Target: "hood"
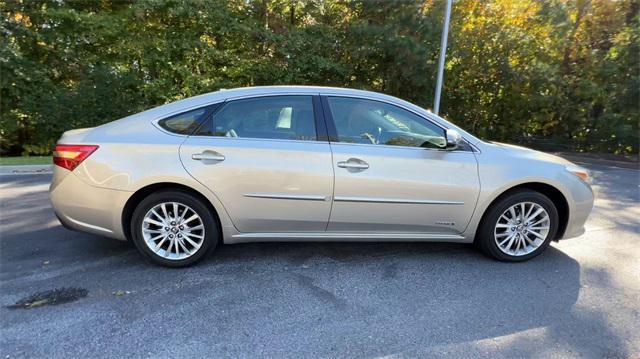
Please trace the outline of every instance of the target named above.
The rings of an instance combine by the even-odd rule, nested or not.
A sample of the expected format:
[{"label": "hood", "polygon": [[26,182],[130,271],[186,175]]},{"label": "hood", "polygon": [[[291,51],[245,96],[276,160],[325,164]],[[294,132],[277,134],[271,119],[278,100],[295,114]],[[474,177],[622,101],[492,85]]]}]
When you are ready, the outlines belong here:
[{"label": "hood", "polygon": [[525,147],[502,143],[492,142],[495,145],[503,149],[514,156],[519,157],[523,157],[541,161],[549,162],[567,166],[568,165],[576,166],[573,163],[559,156],[554,155],[535,150],[530,149]]}]

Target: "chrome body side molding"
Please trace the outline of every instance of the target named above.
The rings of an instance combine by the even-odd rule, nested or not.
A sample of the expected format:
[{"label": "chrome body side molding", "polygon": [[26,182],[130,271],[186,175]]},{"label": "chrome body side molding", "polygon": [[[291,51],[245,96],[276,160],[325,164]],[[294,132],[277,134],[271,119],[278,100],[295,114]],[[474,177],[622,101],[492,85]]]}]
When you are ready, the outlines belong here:
[{"label": "chrome body side molding", "polygon": [[324,201],[328,198],[326,196],[318,195],[293,195],[289,194],[267,193],[248,193],[243,195],[244,197],[257,198],[274,199],[293,200],[301,200],[320,201]]},{"label": "chrome body side molding", "polygon": [[410,204],[421,204],[444,205],[464,205],[464,202],[456,201],[423,200],[400,199],[388,198],[360,197],[341,196],[336,196],[333,201],[340,202],[357,202],[380,203]]}]

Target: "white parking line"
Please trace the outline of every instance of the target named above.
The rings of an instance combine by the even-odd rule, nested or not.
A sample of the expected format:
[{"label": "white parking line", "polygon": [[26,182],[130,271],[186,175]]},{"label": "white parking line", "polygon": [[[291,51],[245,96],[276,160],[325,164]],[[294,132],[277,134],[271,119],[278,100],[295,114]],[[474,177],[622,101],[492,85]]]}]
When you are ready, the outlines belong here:
[{"label": "white parking line", "polygon": [[19,166],[0,166],[0,176],[5,175],[22,175],[45,174],[51,174],[52,172],[53,165],[21,165]]}]

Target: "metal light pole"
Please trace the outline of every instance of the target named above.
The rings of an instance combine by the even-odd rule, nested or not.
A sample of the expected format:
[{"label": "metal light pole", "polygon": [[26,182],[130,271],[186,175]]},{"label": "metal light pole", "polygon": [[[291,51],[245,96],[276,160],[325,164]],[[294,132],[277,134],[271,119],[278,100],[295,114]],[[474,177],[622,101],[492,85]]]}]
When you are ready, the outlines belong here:
[{"label": "metal light pole", "polygon": [[448,36],[448,31],[450,19],[452,3],[452,0],[447,0],[445,13],[443,30],[441,40],[441,46],[439,60],[439,64],[437,76],[437,81],[435,93],[434,106],[434,113],[437,114],[439,113],[441,91],[443,83],[443,76],[445,60],[447,44]]}]

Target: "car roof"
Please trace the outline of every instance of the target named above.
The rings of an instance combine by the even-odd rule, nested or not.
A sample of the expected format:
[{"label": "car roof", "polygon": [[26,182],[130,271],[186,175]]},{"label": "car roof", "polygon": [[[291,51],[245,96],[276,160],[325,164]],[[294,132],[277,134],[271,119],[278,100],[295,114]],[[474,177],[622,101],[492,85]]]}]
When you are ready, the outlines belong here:
[{"label": "car roof", "polygon": [[[370,91],[345,88],[314,86],[257,86],[229,89],[224,89],[187,98],[155,107],[114,122],[127,122],[143,120],[146,121],[168,116],[200,107],[219,102],[246,97],[272,95],[301,94],[318,94],[352,96],[389,101],[411,107],[415,109],[420,107],[395,97]],[[420,110],[425,111],[421,107]]]},{"label": "car roof", "polygon": [[253,96],[283,94],[291,93],[294,94],[324,94],[347,95],[384,99],[396,101],[403,101],[395,97],[371,91],[362,90],[347,88],[327,87],[319,86],[296,86],[288,85],[286,86],[262,86],[248,87],[229,89],[225,89],[196,96],[175,102],[185,104],[191,101],[200,103],[221,100],[225,100],[243,97]]},{"label": "car roof", "polygon": [[206,105],[224,101],[246,97],[273,95],[300,94],[314,94],[333,95],[350,96],[381,100],[390,102],[408,107],[421,112],[430,112],[411,103],[395,97],[377,92],[347,88],[328,87],[318,86],[257,86],[229,89],[222,89],[218,91],[207,93],[166,104],[149,110],[142,113],[153,117],[162,116],[166,116]]}]

